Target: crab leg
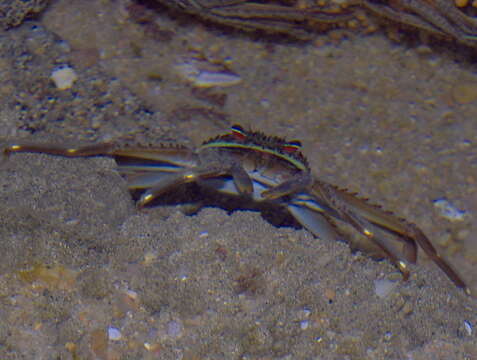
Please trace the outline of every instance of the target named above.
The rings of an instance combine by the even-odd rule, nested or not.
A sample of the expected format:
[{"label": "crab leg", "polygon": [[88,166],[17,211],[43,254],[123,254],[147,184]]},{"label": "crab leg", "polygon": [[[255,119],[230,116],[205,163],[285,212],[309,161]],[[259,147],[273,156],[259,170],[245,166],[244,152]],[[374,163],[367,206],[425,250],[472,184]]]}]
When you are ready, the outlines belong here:
[{"label": "crab leg", "polygon": [[[334,218],[343,221],[345,221],[339,214],[338,212],[329,206],[326,206],[323,200],[319,203],[316,199],[305,193],[301,193],[293,197],[291,202],[295,205],[309,209],[310,211],[325,215],[326,219],[330,221]],[[415,241],[398,237],[398,240],[405,241],[404,245],[404,249],[398,246],[399,243],[395,241],[396,239],[384,236],[382,237],[376,237],[377,241],[381,242],[394,254],[401,254],[409,263],[415,263],[417,254],[417,246]],[[377,232],[379,229],[370,222],[367,222],[368,227],[376,228]],[[303,224],[306,228],[310,228],[310,225]],[[315,236],[320,237],[319,233]],[[397,259],[400,256],[395,255]]]},{"label": "crab leg", "polygon": [[262,196],[268,200],[272,200],[287,196],[305,189],[312,183],[312,179],[310,173],[299,173],[289,180],[287,180],[262,192]]},{"label": "crab leg", "polygon": [[226,169],[216,168],[206,168],[199,170],[190,170],[182,171],[174,175],[170,174],[159,181],[155,185],[144,192],[138,201],[137,206],[141,208],[160,196],[180,186],[188,183],[197,182],[201,180],[205,180],[211,178],[215,178],[227,175],[229,173]]},{"label": "crab leg", "polygon": [[177,168],[177,167],[196,166],[195,154],[190,150],[184,147],[164,146],[154,148],[130,147],[127,145],[123,147],[119,147],[113,143],[101,143],[97,144],[78,147],[71,147],[43,144],[14,144],[9,146],[4,149],[4,155],[8,157],[12,153],[40,153],[68,157],[83,157],[106,156],[113,157],[118,161],[118,165],[127,172],[129,166],[132,172],[140,171],[147,171],[155,167],[161,167],[162,171],[173,171],[168,169],[168,167]]},{"label": "crab leg", "polygon": [[[334,228],[331,221],[327,216],[332,216],[340,220],[346,221],[351,224],[359,231],[372,240],[401,271],[406,280],[409,276],[409,272],[406,265],[395,253],[400,253],[395,248],[394,244],[387,244],[384,239],[378,238],[362,224],[363,220],[351,212],[339,211],[334,207],[323,205],[306,193],[300,193],[291,197],[290,203],[286,205],[287,209],[290,213],[299,223],[316,237],[331,240],[336,240],[340,237]],[[275,186],[269,183],[263,183],[255,178],[254,185],[254,200],[258,201],[271,200],[269,194],[272,194],[274,199],[288,195],[288,189],[297,190],[300,183],[293,180]],[[417,250],[415,242],[405,238],[405,258],[411,262],[415,262]],[[239,195],[237,190],[230,180],[213,185],[218,191],[226,192],[235,195]],[[277,192],[279,195],[275,196]]]},{"label": "crab leg", "polygon": [[[318,238],[323,238],[329,240],[336,241],[339,237],[336,231],[327,218],[324,208],[318,208],[319,204],[315,201],[312,201],[308,196],[306,200],[301,201],[295,200],[294,196],[293,200],[286,207],[290,213],[298,222],[300,224]],[[213,188],[218,191],[232,195],[238,195],[240,194],[236,186],[232,180],[228,179],[223,179],[220,181],[216,181],[213,179],[209,179],[203,184]],[[252,196],[254,200],[259,202],[267,199],[262,196],[269,188],[270,184],[266,184],[254,178],[253,185],[253,191]]]},{"label": "crab leg", "polygon": [[352,211],[352,209],[347,206],[346,202],[340,200],[334,193],[334,189],[330,184],[316,182],[312,191],[313,195],[320,199],[322,199],[334,209],[340,218],[351,225],[359,232],[365,236],[381,249],[386,255],[395,265],[401,272],[406,281],[409,277],[409,271],[406,262],[400,259],[386,243],[376,236],[366,225],[366,221],[357,214]]},{"label": "crab leg", "polygon": [[253,189],[252,182],[243,168],[238,165],[231,167],[222,165],[206,167],[198,170],[194,169],[199,165],[197,155],[188,148],[169,145],[157,147],[134,147],[128,146],[118,147],[112,143],[102,143],[102,144],[73,148],[49,145],[33,144],[11,145],[4,150],[5,157],[14,152],[20,152],[41,153],[69,157],[82,157],[105,156],[113,157],[118,165],[118,171],[127,178],[129,190],[147,189],[138,202],[138,206],[142,207],[164,193],[183,184],[209,178],[218,177],[230,174],[240,193],[251,193]]},{"label": "crab leg", "polygon": [[71,148],[44,144],[17,144],[11,145],[4,149],[4,155],[8,157],[12,153],[16,152],[31,153],[40,153],[68,157],[93,157],[98,156],[113,157],[117,162],[119,172],[129,180],[134,179],[139,175],[165,173],[172,173],[180,171],[187,167],[193,167],[197,165],[197,157],[191,150],[184,147],[166,146],[162,146],[154,148],[130,147],[129,146],[119,147],[112,143],[103,143],[99,144],[84,146],[76,148],[72,147]]},{"label": "crab leg", "polygon": [[404,220],[395,217],[374,206],[367,203],[351,194],[337,188],[329,184],[316,180],[312,192],[315,197],[323,199],[333,207],[338,213],[340,218],[344,219],[385,251],[385,252],[403,273],[404,277],[408,272],[406,264],[395,256],[382,241],[376,238],[374,233],[367,228],[364,224],[369,223],[396,234],[404,243],[404,252],[405,256],[409,261],[414,262],[416,258],[416,248],[414,242],[418,244],[424,251],[458,287],[462,288],[470,295],[470,290],[460,276],[439,254],[430,241],[416,225],[408,223]]},{"label": "crab leg", "polygon": [[[323,226],[324,221],[323,214],[327,213],[336,217],[348,223],[364,235],[372,240],[391,260],[401,271],[406,280],[409,276],[409,272],[406,264],[395,255],[398,252],[393,249],[381,239],[375,236],[373,232],[366,228],[364,221],[351,211],[346,210],[345,203],[341,204],[335,203],[334,197],[327,198],[326,194],[322,193],[319,197],[325,200],[324,203],[330,204],[326,210],[318,203],[310,199],[303,201],[303,195],[307,195],[302,193],[302,199],[300,204],[300,196],[292,198],[292,204],[288,208],[298,221],[313,233],[317,237],[329,236],[330,231]],[[300,174],[300,176],[284,182],[263,192],[261,195],[270,200],[282,197],[304,189],[312,182],[311,177]],[[411,262],[415,262],[417,251],[416,246],[414,241],[405,241],[405,258]],[[326,190],[327,184],[323,183],[318,190]],[[314,216],[313,212],[317,213]]]},{"label": "crab leg", "polygon": [[230,173],[232,176],[234,184],[240,194],[245,195],[249,195],[253,194],[253,182],[252,180],[242,165],[236,164],[230,168]]},{"label": "crab leg", "polygon": [[70,148],[44,144],[16,144],[8,146],[4,150],[4,155],[8,157],[12,153],[18,152],[29,153],[40,153],[63,156],[66,157],[80,157],[103,156],[110,156],[114,146],[112,143],[104,143],[76,148]]},{"label": "crab leg", "polygon": [[318,212],[307,207],[293,203],[286,207],[291,214],[302,226],[313,234],[317,238],[325,239],[331,241],[335,241],[340,238],[340,237],[327,217],[323,212]]},{"label": "crab leg", "polygon": [[[232,176],[233,182],[239,194],[248,195],[253,193],[253,186],[252,181],[243,168],[237,165],[232,167],[220,165],[216,166],[211,166],[192,168],[184,168],[174,173],[165,173],[162,169],[145,172],[141,169],[145,167],[140,167],[141,171],[138,175],[131,177],[129,180],[128,186],[131,190],[136,189],[147,189],[138,201],[138,207],[143,207],[160,196],[180,186],[188,183],[205,181],[211,179],[227,176]],[[120,171],[122,172],[122,164],[118,162]],[[132,169],[128,168],[129,172]]]}]

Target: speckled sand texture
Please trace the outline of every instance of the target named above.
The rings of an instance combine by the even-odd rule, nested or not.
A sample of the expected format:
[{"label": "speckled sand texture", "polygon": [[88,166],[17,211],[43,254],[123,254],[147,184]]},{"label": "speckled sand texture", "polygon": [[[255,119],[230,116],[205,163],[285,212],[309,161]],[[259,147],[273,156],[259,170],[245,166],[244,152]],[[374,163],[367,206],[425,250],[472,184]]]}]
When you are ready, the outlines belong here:
[{"label": "speckled sand texture", "polygon": [[[305,230],[274,227],[253,211],[238,211],[232,214],[216,208],[205,209],[193,216],[185,216],[178,205],[137,211],[111,159],[67,159],[35,154],[14,154],[0,166],[0,359],[415,359],[477,359],[477,301],[464,295],[432,262],[422,256],[406,283],[388,262],[378,262],[360,253],[351,254],[348,244],[315,239]],[[176,140],[192,146],[227,129],[233,123],[303,142],[304,150],[317,177],[357,192],[419,225],[476,290],[477,235],[477,71],[467,50],[439,45],[413,47],[392,42],[381,33],[320,46],[313,43],[278,42],[215,27],[163,13],[154,14],[146,25],[131,17],[130,1],[77,1],[56,0],[39,19],[0,33],[0,145],[24,140],[73,144],[108,140],[124,136],[154,142]],[[237,85],[218,89],[195,88],[178,73],[175,65],[197,58],[226,67],[242,80]],[[59,90],[50,79],[55,69],[67,66],[78,76],[69,89]],[[434,203],[443,198],[464,216],[451,222]],[[397,282],[386,297],[377,296],[375,286]],[[351,241],[357,234],[344,228]]]}]

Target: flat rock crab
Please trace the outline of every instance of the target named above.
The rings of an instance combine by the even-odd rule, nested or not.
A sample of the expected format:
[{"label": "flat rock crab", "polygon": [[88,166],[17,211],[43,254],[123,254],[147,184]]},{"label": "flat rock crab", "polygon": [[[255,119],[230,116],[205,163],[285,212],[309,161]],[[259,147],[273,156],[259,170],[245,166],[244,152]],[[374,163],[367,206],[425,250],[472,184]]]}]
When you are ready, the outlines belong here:
[{"label": "flat rock crab", "polygon": [[[299,223],[318,238],[336,239],[340,237],[332,221],[337,220],[347,223],[374,244],[400,271],[406,280],[409,276],[408,263],[416,263],[418,246],[427,254],[456,285],[470,295],[470,290],[462,278],[438,253],[430,241],[417,226],[359,198],[353,194],[321,180],[314,176],[301,150],[300,141],[288,141],[280,137],[268,136],[260,132],[248,131],[235,124],[229,132],[206,141],[195,150],[176,144],[162,144],[155,146],[145,146],[133,144],[119,144],[111,142],[75,148],[62,147],[44,144],[13,144],[4,149],[5,156],[17,152],[41,153],[69,157],[109,156],[115,159],[119,172],[127,179],[129,191],[141,193],[136,205],[141,208],[189,183],[195,183],[219,193],[248,198],[257,203],[269,202],[286,210]],[[379,235],[382,229],[395,237]]]}]

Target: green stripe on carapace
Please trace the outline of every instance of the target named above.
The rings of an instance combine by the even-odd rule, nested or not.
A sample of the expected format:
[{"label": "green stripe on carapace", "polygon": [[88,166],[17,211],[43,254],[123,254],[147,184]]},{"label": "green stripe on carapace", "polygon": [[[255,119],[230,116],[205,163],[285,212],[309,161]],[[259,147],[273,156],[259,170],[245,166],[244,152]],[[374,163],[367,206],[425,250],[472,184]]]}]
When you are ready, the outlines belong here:
[{"label": "green stripe on carapace", "polygon": [[298,169],[300,170],[307,171],[308,169],[307,164],[292,156],[288,154],[278,151],[274,149],[264,147],[257,144],[245,144],[222,141],[214,141],[201,145],[200,149],[209,148],[235,148],[247,150],[251,150],[274,155],[290,163]]}]

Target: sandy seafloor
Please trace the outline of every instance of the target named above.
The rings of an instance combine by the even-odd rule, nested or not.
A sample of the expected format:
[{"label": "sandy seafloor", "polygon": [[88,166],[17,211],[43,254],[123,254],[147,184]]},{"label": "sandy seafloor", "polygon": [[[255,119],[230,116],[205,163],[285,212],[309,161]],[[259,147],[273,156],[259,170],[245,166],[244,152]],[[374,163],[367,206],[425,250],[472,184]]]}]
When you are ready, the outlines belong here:
[{"label": "sandy seafloor", "polygon": [[[194,216],[185,216],[180,205],[137,210],[111,159],[69,159],[33,154],[16,154],[1,165],[0,176],[0,359],[477,359],[477,301],[463,294],[426,256],[420,256],[407,283],[387,261],[378,262],[359,252],[351,254],[348,244],[315,239],[305,230],[273,226],[254,211],[238,211],[232,214],[217,208],[206,208]],[[392,42],[382,33],[325,44],[286,42],[212,27],[189,18],[175,18],[165,14],[132,18],[126,1],[76,1],[58,0],[40,18],[0,33],[0,144],[22,141],[85,143],[112,139],[126,135],[154,143],[174,139],[192,146],[227,129],[233,123],[304,142],[304,150],[315,173],[324,180],[354,190],[419,225],[477,292],[477,83],[475,55],[451,44],[426,46]],[[242,79],[240,84],[210,91],[198,90],[179,76],[176,65],[195,58],[225,64]],[[73,68],[78,77],[71,89],[58,90],[49,77],[61,65]],[[464,216],[451,219],[442,215],[434,202],[444,198]],[[385,298],[376,295],[375,284],[380,279],[395,286]]]}]

